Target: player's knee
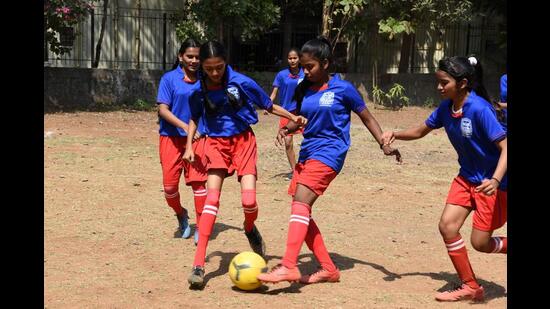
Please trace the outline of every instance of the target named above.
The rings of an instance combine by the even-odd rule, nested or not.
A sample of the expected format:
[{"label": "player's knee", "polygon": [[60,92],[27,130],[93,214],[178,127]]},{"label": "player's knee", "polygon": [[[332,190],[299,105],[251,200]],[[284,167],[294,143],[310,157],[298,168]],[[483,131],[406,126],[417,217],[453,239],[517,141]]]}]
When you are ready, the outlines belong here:
[{"label": "player's knee", "polygon": [[455,236],[459,231],[459,225],[455,222],[451,220],[446,220],[442,218],[439,222],[439,229],[440,233],[443,237],[448,238]]},{"label": "player's knee", "polygon": [[177,193],[179,188],[177,184],[175,185],[169,185],[165,184],[164,187],[165,196],[166,195],[172,195],[176,193]]},{"label": "player's knee", "polygon": [[241,195],[242,206],[246,208],[251,208],[255,206],[256,204],[256,190],[242,190]]},{"label": "player's knee", "polygon": [[473,237],[472,235],[471,240],[471,244],[474,249],[481,252],[490,252],[491,250],[490,251],[489,239],[487,239],[479,237]]},{"label": "player's knee", "polygon": [[207,192],[206,200],[205,201],[205,205],[209,205],[216,206],[216,208],[219,204],[220,195],[220,191],[218,190],[209,189]]}]

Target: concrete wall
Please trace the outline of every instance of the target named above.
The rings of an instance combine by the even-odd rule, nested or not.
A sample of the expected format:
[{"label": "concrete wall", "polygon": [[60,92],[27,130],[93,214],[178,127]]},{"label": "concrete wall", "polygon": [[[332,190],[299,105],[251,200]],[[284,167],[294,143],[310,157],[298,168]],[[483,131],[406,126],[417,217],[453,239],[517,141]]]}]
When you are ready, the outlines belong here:
[{"label": "concrete wall", "polygon": [[159,70],[124,70],[73,68],[48,68],[44,67],[44,112],[59,111],[90,110],[125,104],[132,104],[138,99],[155,102],[159,82],[163,72]]},{"label": "concrete wall", "polygon": [[[163,73],[161,70],[123,70],[76,68],[58,68],[44,67],[44,108],[45,112],[83,110],[93,110],[125,104],[131,105],[140,99],[151,103],[155,102],[158,89],[158,84]],[[409,97],[412,105],[425,105],[428,101],[435,105],[441,100],[436,90],[436,83],[434,74],[385,74],[379,77],[380,87],[386,92],[394,83],[398,83],[405,87],[405,95]],[[372,76],[368,74],[350,73],[341,76],[353,83],[366,101],[372,101]],[[272,72],[242,72],[255,80],[270,95],[272,82],[276,73]],[[499,81],[500,75],[487,75],[485,79],[485,84],[492,98],[499,98]]]}]

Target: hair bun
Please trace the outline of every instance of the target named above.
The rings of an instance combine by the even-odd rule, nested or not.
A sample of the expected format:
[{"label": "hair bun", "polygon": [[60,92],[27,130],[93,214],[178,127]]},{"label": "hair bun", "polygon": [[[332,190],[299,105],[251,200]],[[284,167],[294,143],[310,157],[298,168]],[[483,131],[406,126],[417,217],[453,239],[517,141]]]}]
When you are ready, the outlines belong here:
[{"label": "hair bun", "polygon": [[476,66],[478,62],[476,58],[472,56],[468,58],[469,63],[473,66]]}]

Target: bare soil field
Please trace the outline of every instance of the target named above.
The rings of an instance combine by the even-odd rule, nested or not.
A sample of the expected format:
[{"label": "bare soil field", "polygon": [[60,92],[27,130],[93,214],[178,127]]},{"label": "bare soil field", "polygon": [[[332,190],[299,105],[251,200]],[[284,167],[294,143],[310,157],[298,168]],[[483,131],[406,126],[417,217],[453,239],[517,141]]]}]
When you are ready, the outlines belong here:
[{"label": "bare soil field", "polygon": [[[239,252],[251,250],[242,229],[243,217],[238,182],[234,176],[226,180],[222,192],[218,217],[207,252],[206,287],[202,290],[189,290],[187,281],[195,251],[193,240],[179,238],[176,219],[164,199],[158,151],[158,126],[156,112],[119,112],[104,113],[80,112],[45,115],[44,132],[44,207],[44,283],[44,300],[46,308],[406,308],[463,308],[472,306],[469,302],[439,303],[434,300],[435,293],[459,283],[437,227],[438,222],[451,181],[458,171],[457,156],[443,130],[437,130],[418,141],[393,143],[402,152],[404,163],[398,166],[393,157],[385,157],[368,131],[354,114],[351,131],[352,143],[343,170],[313,207],[313,213],[332,257],[341,271],[341,282],[309,285],[283,283],[266,286],[255,292],[244,292],[234,288],[227,274],[229,262]],[[290,171],[284,151],[273,144],[279,118],[259,112],[261,121],[253,127],[259,144],[257,198],[260,209],[257,225],[267,243],[268,267],[276,265],[284,254],[291,200],[287,193],[288,182],[283,176]],[[475,308],[506,308],[507,255],[476,252],[469,243],[471,215],[462,230],[474,271],[486,291],[486,301]],[[371,109],[384,130],[404,128],[424,121],[432,110],[411,106],[400,111]],[[313,271],[317,265],[305,244],[300,255],[301,272]],[[194,218],[192,191],[181,182],[180,191],[183,204]],[[507,235],[506,225],[494,235]],[[302,137],[296,137],[294,145],[298,148]]]}]

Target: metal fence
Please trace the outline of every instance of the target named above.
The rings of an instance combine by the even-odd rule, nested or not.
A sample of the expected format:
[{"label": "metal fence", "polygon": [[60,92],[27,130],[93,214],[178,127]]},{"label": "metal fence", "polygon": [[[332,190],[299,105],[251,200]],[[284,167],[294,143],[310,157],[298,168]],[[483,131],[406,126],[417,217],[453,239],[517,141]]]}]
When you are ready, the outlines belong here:
[{"label": "metal fence", "polygon": [[[180,43],[177,38],[175,30],[175,18],[179,12],[175,10],[141,9],[131,8],[109,8],[106,15],[106,24],[101,53],[99,68],[127,69],[170,69],[175,59]],[[452,26],[440,31],[434,31],[427,28],[419,28],[415,31],[410,56],[408,73],[434,73],[438,59],[451,55],[463,55],[474,53],[482,57],[487,56],[487,46],[493,46],[498,32],[495,26],[482,21],[481,24],[464,24]],[[340,72],[373,72],[373,61],[377,61],[377,73],[397,73],[401,48],[401,35],[390,41],[377,33],[377,22],[372,22],[366,41],[349,50],[346,42],[339,43],[336,47],[336,64]],[[235,39],[229,44],[231,63],[241,71],[277,71],[286,65],[286,58],[283,54],[283,40],[285,24],[281,23],[265,34],[255,43],[242,43]],[[99,6],[90,16],[76,26],[74,30],[79,34],[72,43],[71,53],[58,58],[48,52],[45,42],[44,66],[75,67],[90,68],[95,55],[96,43],[99,37],[103,12]],[[292,24],[291,46],[301,47],[307,40],[316,37],[321,31],[319,22],[301,21]]]},{"label": "metal fence", "polygon": [[[175,31],[174,16],[179,12],[166,10],[123,8],[108,9],[106,16],[106,23],[101,52],[99,68],[130,69],[165,69],[171,66],[174,61],[179,45]],[[83,21],[75,27],[75,31],[79,34],[73,42],[70,54],[66,54],[58,58],[48,52],[45,45],[45,66],[74,67],[90,68],[95,55],[96,44],[100,34],[102,17],[104,17],[103,11],[96,9]]]}]

